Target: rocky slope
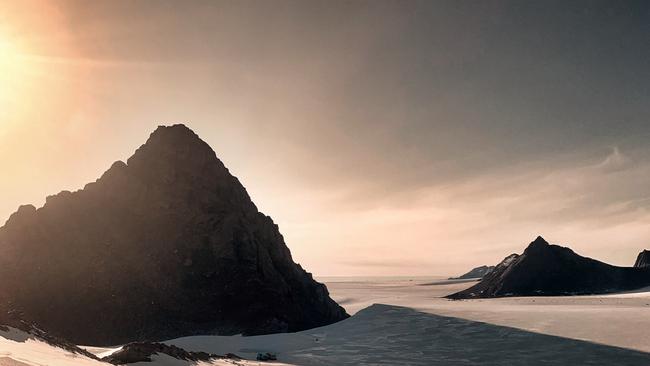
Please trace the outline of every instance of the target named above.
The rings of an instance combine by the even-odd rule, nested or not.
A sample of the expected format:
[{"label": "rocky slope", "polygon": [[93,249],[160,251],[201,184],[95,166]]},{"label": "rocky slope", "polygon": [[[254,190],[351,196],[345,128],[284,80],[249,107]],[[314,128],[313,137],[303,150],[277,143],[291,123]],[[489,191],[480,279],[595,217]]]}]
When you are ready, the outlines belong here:
[{"label": "rocky slope", "polygon": [[259,212],[238,180],[232,176],[208,145],[183,124],[169,127],[159,127],[126,163],[118,161],[95,182],[76,192],[64,192],[48,197],[44,206],[38,209],[31,205],[21,206],[0,229],[0,301],[50,332],[79,344],[109,345],[146,340],[158,340],[196,334],[257,334],[294,331],[325,325],[348,317],[344,310],[331,299],[326,288],[294,262],[281,234],[271,218]]},{"label": "rocky slope", "polygon": [[650,267],[637,268],[633,267],[620,267],[614,266],[588,258],[580,256],[568,248],[549,244],[543,238],[539,237],[531,243],[521,255],[514,254],[509,256],[481,281],[470,288],[448,296],[452,299],[481,298],[512,296],[538,296],[592,294],[634,289],[650,285]]},{"label": "rocky slope", "polygon": [[637,258],[635,262],[634,267],[646,267],[650,266],[650,251],[646,250],[643,250],[637,257]]},{"label": "rocky slope", "polygon": [[[59,348],[68,352],[73,355],[80,355],[90,359],[99,360],[96,356],[89,352],[81,348],[67,340],[54,336],[41,329],[35,324],[27,321],[23,319],[23,315],[15,311],[8,310],[0,305],[0,338],[3,338],[19,342],[24,342],[28,340],[41,341],[53,347]],[[1,361],[0,366],[5,366]]]},{"label": "rocky slope", "polygon": [[119,350],[106,357],[102,358],[102,361],[117,365],[124,365],[133,363],[148,362],[152,362],[152,355],[164,354],[178,360],[191,361],[197,363],[201,361],[208,363],[212,360],[217,359],[242,360],[238,356],[231,354],[223,356],[204,352],[199,352],[187,351],[173,345],[167,345],[162,343],[140,342],[126,344]]},{"label": "rocky slope", "polygon": [[471,270],[468,272],[458,277],[452,277],[448,278],[451,280],[458,279],[465,279],[482,278],[489,273],[496,267],[494,266],[488,266],[484,265],[482,266],[476,267]]}]

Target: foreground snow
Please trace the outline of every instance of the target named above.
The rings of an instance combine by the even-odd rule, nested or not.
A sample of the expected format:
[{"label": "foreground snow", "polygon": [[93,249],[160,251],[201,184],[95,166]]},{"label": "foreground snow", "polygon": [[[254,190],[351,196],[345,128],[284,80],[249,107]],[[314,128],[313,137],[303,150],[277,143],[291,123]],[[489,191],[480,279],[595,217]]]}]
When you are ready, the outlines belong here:
[{"label": "foreground snow", "polygon": [[[8,331],[0,330],[0,366],[109,366],[111,365],[82,355],[72,353],[35,339],[28,334],[10,327]],[[132,365],[153,366],[234,366],[270,365],[265,363],[251,361],[217,360],[210,362],[191,363],[175,359],[166,355],[157,355],[152,357],[152,362],[137,363]],[[99,356],[106,355],[120,348],[110,348],[87,347],[89,351]],[[274,366],[282,366],[282,363],[273,363]]]},{"label": "foreground snow", "polygon": [[478,322],[430,314],[407,308],[388,305],[374,305],[359,312],[349,319],[329,326],[292,334],[282,334],[253,337],[224,337],[208,336],[183,338],[167,342],[183,348],[218,353],[233,350],[244,356],[250,356],[258,352],[269,351],[277,353],[279,360],[292,364],[310,366],[333,365],[611,365],[650,365],[650,354],[581,341],[545,335]]},{"label": "foreground snow", "polygon": [[[192,351],[202,351],[219,354],[231,352],[251,360],[259,353],[268,352],[277,354],[279,361],[272,363],[226,360],[194,364],[199,366],[218,365],[302,365],[306,366],[337,365],[620,365],[650,365],[650,353],[650,293],[643,290],[629,293],[600,296],[490,299],[486,300],[450,301],[440,297],[471,285],[471,283],[451,283],[429,279],[328,280],[327,284],[333,297],[355,316],[342,322],[302,332],[251,337],[198,336],[182,338],[165,342]],[[83,356],[72,354],[36,340],[16,330],[0,333],[0,366],[82,365],[108,365]],[[142,366],[186,366],[190,364],[164,355],[156,355],[151,363],[138,363]],[[117,349],[87,347],[90,352],[103,357]]]},{"label": "foreground snow", "polygon": [[281,334],[253,337],[220,337],[210,336],[182,338],[167,342],[184,348],[219,353],[235,349],[238,354],[249,356],[262,351],[276,352],[280,360],[292,364],[309,366],[330,365],[539,365],[637,365],[650,364],[650,355],[640,352],[551,336],[483,323],[429,314],[402,307],[383,305],[374,305],[359,312],[351,318],[329,326],[292,334]]},{"label": "foreground snow", "polygon": [[32,366],[48,365],[65,366],[106,366],[107,364],[54,347],[44,342],[35,339],[29,335],[21,331],[9,327],[8,331],[0,330],[0,366],[23,366],[27,365]]}]

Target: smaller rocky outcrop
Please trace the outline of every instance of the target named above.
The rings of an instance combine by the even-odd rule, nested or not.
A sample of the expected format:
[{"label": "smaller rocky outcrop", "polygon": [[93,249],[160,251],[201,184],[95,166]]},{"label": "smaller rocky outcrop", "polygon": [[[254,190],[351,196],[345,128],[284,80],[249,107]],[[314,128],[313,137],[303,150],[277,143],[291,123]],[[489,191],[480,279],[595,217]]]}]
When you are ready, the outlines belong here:
[{"label": "smaller rocky outcrop", "polygon": [[202,361],[208,362],[214,359],[242,359],[234,354],[228,354],[224,356],[202,352],[191,352],[175,346],[161,343],[141,342],[134,342],[124,346],[119,350],[108,356],[102,358],[102,361],[117,365],[121,365],[139,362],[152,362],[152,356],[158,354],[164,354],[176,359],[180,360],[197,362]]},{"label": "smaller rocky outcrop", "polygon": [[646,250],[643,250],[637,257],[634,267],[638,267],[638,268],[642,267],[646,267],[650,266],[650,251]]},{"label": "smaller rocky outcrop", "polygon": [[[578,255],[569,248],[550,244],[541,237],[537,237],[526,249],[521,255],[514,254],[507,257],[479,282],[468,289],[446,296],[451,299],[489,298],[494,297],[517,296],[547,296],[593,294],[632,290],[650,285],[650,266],[637,265],[633,267],[620,267],[611,265],[589,258]],[[648,258],[642,253],[636,262],[647,263]]]},{"label": "smaller rocky outcrop", "polygon": [[482,278],[489,273],[496,267],[494,266],[490,266],[484,265],[482,266],[476,267],[471,270],[468,272],[458,277],[450,277],[449,280],[468,279]]}]

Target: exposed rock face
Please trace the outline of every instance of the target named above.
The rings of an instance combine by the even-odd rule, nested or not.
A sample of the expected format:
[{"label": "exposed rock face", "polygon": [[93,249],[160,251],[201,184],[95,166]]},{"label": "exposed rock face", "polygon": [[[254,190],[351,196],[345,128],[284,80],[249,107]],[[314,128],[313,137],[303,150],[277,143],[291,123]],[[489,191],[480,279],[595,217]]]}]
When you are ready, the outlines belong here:
[{"label": "exposed rock face", "polygon": [[643,250],[638,256],[634,265],[634,267],[646,267],[650,266],[650,251],[646,250]]},{"label": "exposed rock face", "polygon": [[479,267],[474,268],[468,272],[458,277],[453,277],[449,278],[450,280],[457,279],[465,279],[482,278],[489,273],[496,267],[494,266],[488,266],[484,265]]},{"label": "exposed rock face", "polygon": [[629,267],[617,267],[578,255],[569,248],[549,244],[543,238],[539,237],[531,243],[521,255],[511,254],[480,282],[470,288],[448,296],[453,299],[480,298],[511,296],[538,296],[592,294],[634,289],[650,285],[650,267],[639,268]]},{"label": "exposed rock face", "polygon": [[192,361],[196,362],[203,361],[208,362],[213,359],[242,359],[233,354],[222,356],[201,352],[189,352],[176,346],[159,343],[141,342],[127,344],[118,351],[101,359],[103,361],[117,365],[122,365],[141,362],[152,362],[152,355],[164,354],[179,360]]},{"label": "exposed rock face", "polygon": [[[18,342],[24,342],[29,339],[37,340],[48,344],[54,347],[58,347],[71,353],[80,355],[97,360],[98,358],[93,354],[64,339],[52,335],[39,328],[39,327],[22,319],[22,314],[12,311],[8,312],[0,306],[0,337]],[[5,366],[2,362],[2,358],[0,358],[0,366]],[[16,330],[19,332],[12,332],[11,328]]]},{"label": "exposed rock face", "polygon": [[330,298],[327,289],[293,261],[290,252],[272,219],[259,212],[238,180],[230,174],[211,148],[183,124],[169,127],[159,127],[125,164],[119,160],[95,182],[76,192],[64,192],[47,198],[45,207],[21,206],[0,230],[0,298],[52,333],[80,344],[109,345],[146,340],[160,340],[195,334],[257,334],[303,330],[332,323],[348,317],[345,311]]}]

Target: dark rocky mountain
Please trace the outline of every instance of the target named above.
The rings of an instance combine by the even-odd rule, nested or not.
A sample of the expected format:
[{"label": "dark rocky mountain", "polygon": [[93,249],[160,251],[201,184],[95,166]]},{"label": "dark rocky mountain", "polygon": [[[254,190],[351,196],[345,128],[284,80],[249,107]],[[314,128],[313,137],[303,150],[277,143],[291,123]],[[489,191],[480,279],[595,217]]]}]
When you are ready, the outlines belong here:
[{"label": "dark rocky mountain", "polygon": [[346,312],[330,298],[327,289],[292,260],[291,254],[272,219],[259,212],[244,188],[215,155],[214,151],[192,131],[182,124],[169,127],[159,127],[126,163],[118,161],[96,181],[75,192],[64,192],[48,197],[44,206],[38,209],[31,205],[21,206],[0,229],[0,303],[23,314],[25,318],[54,334],[79,344],[110,345],[147,340],[152,341],[197,334],[247,335],[297,331],[328,324],[347,318]]},{"label": "dark rocky mountain", "polygon": [[471,270],[468,272],[458,277],[452,277],[448,278],[451,280],[458,279],[467,279],[482,278],[489,273],[496,267],[494,266],[488,266],[484,265],[482,266],[476,267]]},{"label": "dark rocky mountain", "polygon": [[513,296],[541,296],[564,295],[593,294],[635,289],[650,285],[650,267],[617,267],[592,259],[580,256],[568,248],[550,244],[541,237],[539,237],[530,244],[521,255],[514,254],[509,256],[479,282],[470,288],[448,296],[452,299],[483,298]]},{"label": "dark rocky mountain", "polygon": [[646,250],[643,250],[638,256],[635,262],[634,267],[646,267],[650,266],[650,251]]}]

